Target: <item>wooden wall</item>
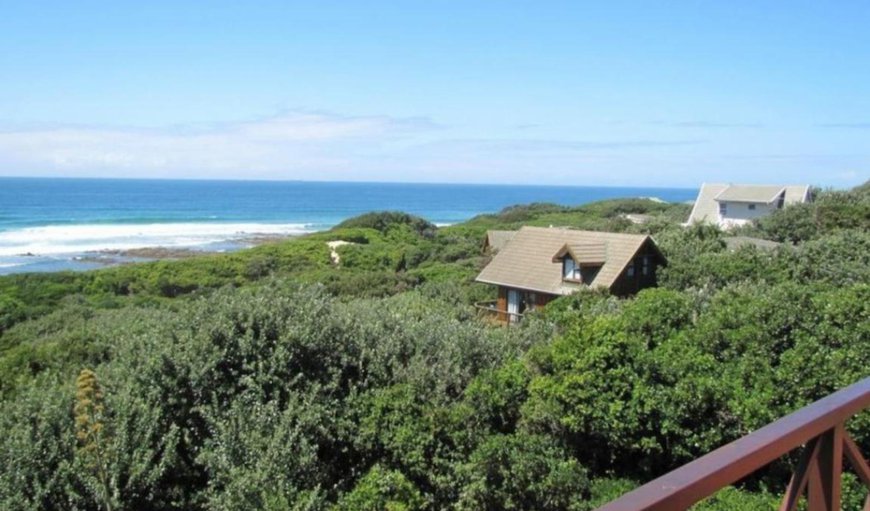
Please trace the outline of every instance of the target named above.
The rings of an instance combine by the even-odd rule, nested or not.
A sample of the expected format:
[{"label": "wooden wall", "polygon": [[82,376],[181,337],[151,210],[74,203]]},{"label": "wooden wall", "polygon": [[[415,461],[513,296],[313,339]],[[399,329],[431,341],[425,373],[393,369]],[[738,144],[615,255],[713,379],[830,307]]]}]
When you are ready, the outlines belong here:
[{"label": "wooden wall", "polygon": [[[500,311],[507,311],[507,300],[508,288],[503,286],[498,287],[497,309]],[[508,321],[507,313],[503,313],[498,315],[498,319],[501,321]]]},{"label": "wooden wall", "polygon": [[[628,267],[625,268],[611,288],[612,295],[623,296],[632,295],[643,289],[650,287],[655,287],[657,283],[656,275],[658,270],[664,263],[652,242],[648,240],[638,251],[635,255],[633,262],[635,266],[635,272],[633,277],[628,277]],[[650,258],[650,270],[648,275],[643,275],[643,268],[642,264],[644,255]]]},{"label": "wooden wall", "polygon": [[543,293],[536,293],[536,307],[542,307],[546,305],[551,301],[558,297],[557,296]]}]

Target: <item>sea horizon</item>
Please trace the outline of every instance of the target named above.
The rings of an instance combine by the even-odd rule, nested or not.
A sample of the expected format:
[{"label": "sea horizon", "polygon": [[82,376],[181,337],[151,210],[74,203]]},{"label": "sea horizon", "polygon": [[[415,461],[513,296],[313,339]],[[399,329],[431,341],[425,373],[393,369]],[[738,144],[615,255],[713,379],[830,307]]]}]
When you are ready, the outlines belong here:
[{"label": "sea horizon", "polygon": [[101,176],[36,176],[14,175],[0,175],[0,180],[57,180],[80,181],[119,181],[128,182],[132,181],[161,182],[231,182],[299,183],[308,184],[360,184],[383,185],[426,185],[449,186],[519,187],[554,188],[630,188],[684,190],[697,190],[700,186],[671,186],[647,184],[635,187],[617,184],[587,185],[561,185],[548,183],[540,184],[517,182],[488,183],[482,182],[393,181],[387,180],[344,180],[291,179],[254,177],[250,178],[238,178],[224,177],[218,178],[176,177],[148,177],[126,176],[111,177]]},{"label": "sea horizon", "polygon": [[25,272],[93,269],[117,261],[117,257],[101,259],[103,252],[159,247],[217,252],[232,251],[252,246],[251,238],[262,236],[291,236],[326,230],[348,218],[372,211],[402,211],[422,217],[440,227],[461,222],[481,214],[494,213],[512,205],[544,201],[572,207],[604,199],[648,197],[670,202],[685,202],[695,198],[696,188],[430,183],[241,180],[45,177],[0,177],[0,274]]}]

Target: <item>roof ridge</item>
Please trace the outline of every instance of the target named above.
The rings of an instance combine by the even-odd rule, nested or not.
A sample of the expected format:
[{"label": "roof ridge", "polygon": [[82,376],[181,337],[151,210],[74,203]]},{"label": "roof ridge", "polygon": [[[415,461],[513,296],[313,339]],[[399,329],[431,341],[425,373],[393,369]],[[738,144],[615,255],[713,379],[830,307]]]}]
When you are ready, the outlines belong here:
[{"label": "roof ridge", "polygon": [[610,236],[618,236],[630,238],[649,236],[648,234],[636,233],[630,233],[607,231],[601,231],[560,227],[544,227],[540,226],[524,225],[517,232],[524,230],[524,229],[551,232],[557,231],[571,233],[579,233]]},{"label": "roof ridge", "polygon": [[751,187],[779,187],[800,186],[802,187],[807,186],[811,186],[806,184],[792,184],[770,183],[728,183],[727,186],[730,187],[734,186]]}]

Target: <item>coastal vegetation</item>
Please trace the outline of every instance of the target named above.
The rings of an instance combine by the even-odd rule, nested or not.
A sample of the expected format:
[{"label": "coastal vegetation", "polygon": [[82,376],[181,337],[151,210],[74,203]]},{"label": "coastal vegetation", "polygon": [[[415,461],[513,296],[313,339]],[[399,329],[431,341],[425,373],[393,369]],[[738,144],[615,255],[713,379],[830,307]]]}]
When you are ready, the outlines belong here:
[{"label": "coastal vegetation", "polygon": [[[0,509],[95,509],[554,510],[589,510],[636,486],[870,374],[870,185],[847,191],[818,191],[816,202],[786,208],[736,233],[781,242],[776,248],[728,247],[725,234],[713,226],[681,226],[689,206],[641,199],[606,201],[577,207],[537,204],[518,206],[443,228],[403,213],[370,214],[348,220],[334,229],[235,253],[120,266],[91,272],[13,275],[0,280]],[[482,244],[486,229],[514,229],[524,224],[653,234],[668,260],[657,287],[624,300],[593,290],[558,299],[512,328],[493,326],[478,315],[473,303],[493,298],[495,290],[472,281],[487,259]],[[701,511],[775,509],[795,459],[785,459],[699,505]],[[870,452],[870,414],[864,412],[849,423],[850,432],[865,452]],[[863,497],[854,477],[846,476],[844,509],[860,509]],[[343,241],[338,265],[330,258],[330,241]],[[632,223],[625,214],[649,215],[645,223]]]}]

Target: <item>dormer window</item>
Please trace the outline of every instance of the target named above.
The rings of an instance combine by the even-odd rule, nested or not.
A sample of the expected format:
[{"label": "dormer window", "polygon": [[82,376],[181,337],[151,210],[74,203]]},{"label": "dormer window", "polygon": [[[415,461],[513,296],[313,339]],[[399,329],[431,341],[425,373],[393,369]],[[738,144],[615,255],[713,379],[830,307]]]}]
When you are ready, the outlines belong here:
[{"label": "dormer window", "polygon": [[563,281],[574,283],[582,283],[591,285],[606,260],[606,244],[598,242],[564,245],[553,257],[553,263],[562,263],[562,277]]},{"label": "dormer window", "polygon": [[719,203],[719,213],[721,217],[723,217],[727,216],[727,204],[725,203]]}]

